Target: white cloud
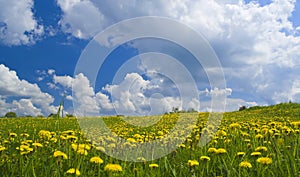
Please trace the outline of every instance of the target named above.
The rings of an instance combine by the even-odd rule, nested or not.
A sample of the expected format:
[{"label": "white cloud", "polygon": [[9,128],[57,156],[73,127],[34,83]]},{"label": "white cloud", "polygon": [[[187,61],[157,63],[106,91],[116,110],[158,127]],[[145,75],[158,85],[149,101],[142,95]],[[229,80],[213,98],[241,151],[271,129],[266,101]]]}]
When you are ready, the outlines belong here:
[{"label": "white cloud", "polygon": [[[192,108],[198,110],[199,106],[199,102],[196,98],[189,99],[185,99],[180,95],[163,95],[166,93],[161,86],[157,85],[156,78],[145,80],[142,76],[137,73],[129,73],[118,83],[107,85],[99,92],[95,93],[94,89],[90,85],[90,80],[81,73],[74,77],[66,76],[54,76],[53,79],[55,84],[59,84],[73,91],[73,96],[68,98],[75,103],[74,111],[77,116],[85,116],[92,115],[109,114],[113,113],[117,114],[134,115],[145,115],[160,114],[172,111],[173,107],[186,110]],[[187,103],[185,106],[181,100],[185,100]]]},{"label": "white cloud", "polygon": [[[261,99],[257,102],[271,104],[285,100],[293,96],[292,95],[280,94],[291,88],[296,81],[299,74],[300,56],[300,36],[295,33],[300,27],[294,27],[289,18],[299,18],[295,16],[291,17],[295,7],[295,0],[276,0],[262,6],[258,3],[253,1],[249,3],[242,1],[187,1],[166,1],[162,2],[154,1],[149,2],[137,1],[131,1],[132,3],[125,1],[119,1],[117,6],[115,2],[105,1],[93,1],[94,4],[110,23],[117,22],[121,20],[144,15],[154,15],[170,17],[191,26],[207,38],[216,52],[224,68],[226,78],[231,88],[242,97],[241,93],[248,94],[247,99],[252,100],[249,95]],[[157,62],[142,63],[151,69]],[[159,66],[155,66],[155,70],[159,70]]]},{"label": "white cloud", "polygon": [[87,0],[57,0],[57,4],[61,9],[63,13],[63,16],[59,23],[61,26],[63,31],[69,33],[78,38],[84,39],[92,37],[102,29],[104,28],[105,22],[104,16],[102,14],[94,5],[91,1]]},{"label": "white cloud", "polygon": [[[190,0],[142,1],[137,0],[133,1],[120,0],[114,1],[70,0],[56,0],[63,13],[59,23],[64,32],[69,33],[78,38],[86,39],[90,38],[109,25],[124,19],[146,15],[154,15],[170,17],[191,26],[196,30],[202,33],[209,41],[219,57],[224,70],[227,81],[230,88],[207,90],[203,92],[210,96],[225,95],[234,97],[236,93],[241,95],[248,93],[247,97],[242,99],[230,98],[227,104],[237,105],[242,104],[263,103],[261,99],[270,104],[290,99],[295,100],[299,99],[297,75],[299,75],[300,58],[300,37],[294,34],[300,27],[294,28],[290,19],[295,6],[295,0],[275,0],[261,7],[258,3],[252,2],[247,4],[243,1],[194,1]],[[167,79],[159,74],[166,73],[176,79],[176,84],[186,81],[185,76],[173,74],[177,63],[167,62],[163,59],[155,61],[144,59],[139,67],[148,75],[148,79],[141,78],[141,73],[129,73],[121,82],[106,86],[103,90],[110,93],[112,97],[101,92],[95,93],[88,79],[82,74],[74,77],[66,76],[56,76],[54,70],[48,70],[48,75],[53,75],[54,82],[69,89],[74,88],[72,97],[67,98],[71,100],[79,100],[77,106],[82,114],[97,114],[104,111],[112,110],[113,104],[122,113],[148,113],[152,107],[151,112],[159,112],[166,111],[172,108],[171,104],[178,106],[180,98],[170,91],[174,88]],[[21,23],[16,28],[21,29],[23,38],[18,35],[13,36],[19,40],[12,39],[8,40],[12,45],[32,43],[29,35],[25,41],[23,32],[29,29],[42,34],[42,26],[38,25],[32,14],[32,10],[27,7],[32,7],[33,3],[28,0],[14,5],[27,12],[23,19],[32,19],[27,23]],[[0,24],[0,29],[15,29],[11,22],[15,22],[14,17],[6,16],[2,11],[0,19],[7,17],[8,21]],[[27,95],[38,89],[37,85],[32,84],[25,90],[18,91],[18,94]],[[196,107],[199,103],[190,96],[188,101],[182,105]],[[1,1],[3,9],[17,3],[17,1],[5,2]],[[14,95],[17,91],[9,88],[1,88],[8,94]],[[261,100],[256,102],[249,98],[254,95]],[[24,81],[19,81],[20,85],[29,85]],[[159,97],[150,96],[156,93],[161,93]],[[48,83],[49,87],[56,88],[53,83]],[[196,71],[196,69],[187,68],[191,71]],[[201,107],[207,103],[201,102]],[[184,88],[189,91],[190,86]],[[2,83],[8,84],[3,79]]]},{"label": "white cloud", "polygon": [[32,100],[28,99],[20,99],[19,101],[15,100],[12,103],[13,111],[16,112],[20,113],[24,115],[28,115],[35,116],[40,115],[42,114],[42,110],[33,105]]},{"label": "white cloud", "polygon": [[54,75],[53,77],[54,83],[58,83],[67,88],[71,88],[74,80],[72,77],[68,76],[60,76]]},{"label": "white cloud", "polygon": [[109,111],[113,109],[113,106],[111,102],[110,101],[109,97],[107,95],[100,92],[99,91],[96,95],[96,100],[100,107],[105,110]]},{"label": "white cloud", "polygon": [[0,0],[0,39],[3,44],[11,46],[12,45],[23,45],[34,44],[44,32],[43,26],[39,24],[35,18],[32,10],[34,5],[33,0],[23,0],[21,1],[17,0]]},{"label": "white cloud", "polygon": [[291,101],[296,102],[300,102],[300,81],[299,79],[295,79],[290,85],[292,86],[289,88],[287,88],[281,92],[275,92],[273,100],[278,100],[278,102],[276,103],[283,102]]},{"label": "white cloud", "polygon": [[48,72],[46,72],[50,75],[52,75],[56,72],[55,71],[54,69],[48,69]]},{"label": "white cloud", "polygon": [[[213,96],[218,97],[222,95],[226,95],[227,96],[231,95],[232,91],[232,89],[230,88],[221,89],[217,88],[214,88],[210,90],[210,92],[209,90],[207,94]],[[207,91],[206,89],[205,91]]]},{"label": "white cloud", "polygon": [[[47,114],[51,113],[56,112],[56,108],[52,104],[54,100],[52,96],[47,93],[42,92],[37,84],[32,84],[25,80],[20,80],[18,77],[16,72],[11,70],[2,64],[0,64],[0,95],[2,96],[1,103],[6,108],[0,110],[0,111],[4,111],[11,110],[16,111],[19,115],[23,115],[26,113],[35,115],[40,114]],[[17,98],[10,103],[7,99],[11,97]],[[5,112],[0,112],[0,114],[5,114]]]},{"label": "white cloud", "polygon": [[94,90],[90,85],[90,82],[87,77],[86,78],[83,74],[79,74],[74,77],[75,78],[68,76],[59,76],[53,75],[53,80],[55,84],[59,84],[68,89],[71,89],[73,92],[73,96],[67,98],[72,100],[74,104],[75,108],[74,109],[74,114],[78,116],[97,115],[100,113],[100,108],[98,103],[96,97]]}]

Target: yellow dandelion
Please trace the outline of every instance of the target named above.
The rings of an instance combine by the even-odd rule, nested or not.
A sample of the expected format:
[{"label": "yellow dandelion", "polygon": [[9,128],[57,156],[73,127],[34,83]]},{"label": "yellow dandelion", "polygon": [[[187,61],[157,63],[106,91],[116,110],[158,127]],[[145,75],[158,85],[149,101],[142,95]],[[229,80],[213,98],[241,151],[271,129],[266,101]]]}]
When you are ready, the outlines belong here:
[{"label": "yellow dandelion", "polygon": [[240,167],[245,168],[252,168],[252,166],[250,162],[246,161],[242,161],[239,165]]},{"label": "yellow dandelion", "polygon": [[16,133],[15,133],[10,133],[9,136],[13,138],[18,136],[17,135]]},{"label": "yellow dandelion", "polygon": [[248,143],[252,141],[249,139],[246,139],[243,141]]},{"label": "yellow dandelion", "polygon": [[31,144],[35,147],[42,147],[44,146],[40,143],[33,143]]},{"label": "yellow dandelion", "polygon": [[254,156],[260,156],[261,154],[261,152],[253,152],[249,155]]},{"label": "yellow dandelion", "polygon": [[65,130],[67,131],[63,131],[62,134],[71,135],[75,135],[75,132],[72,130]]},{"label": "yellow dandelion", "polygon": [[88,144],[79,144],[78,147],[79,149],[83,149],[90,150],[91,148],[92,147]]},{"label": "yellow dandelion", "polygon": [[255,137],[255,138],[259,139],[263,139],[261,138],[265,137],[261,134],[257,134]]},{"label": "yellow dandelion", "polygon": [[30,148],[30,149],[23,151],[19,154],[23,155],[26,155],[33,151],[33,148]]},{"label": "yellow dandelion", "polygon": [[20,136],[26,138],[30,136],[28,133],[24,133],[20,134]]},{"label": "yellow dandelion", "polygon": [[163,136],[164,135],[163,131],[159,131],[156,133],[160,136]]},{"label": "yellow dandelion", "polygon": [[57,138],[52,138],[49,140],[55,143],[57,142]]},{"label": "yellow dandelion", "polygon": [[267,147],[263,146],[260,146],[256,148],[255,151],[267,151]]},{"label": "yellow dandelion", "polygon": [[62,157],[64,159],[68,159],[67,155],[63,152],[59,151],[55,151],[53,157],[57,158]]},{"label": "yellow dandelion", "polygon": [[0,145],[0,152],[5,150],[6,148],[5,147]]},{"label": "yellow dandelion", "polygon": [[210,157],[206,156],[202,156],[201,155],[200,160],[205,161],[210,161]]},{"label": "yellow dandelion", "polygon": [[70,169],[65,173],[70,174],[75,174],[76,176],[80,176],[80,171],[78,169],[72,168]]},{"label": "yellow dandelion", "polygon": [[67,140],[74,141],[75,141],[79,138],[77,136],[73,135],[69,135],[65,136]]},{"label": "yellow dandelion", "polygon": [[228,126],[232,129],[239,128],[241,127],[240,124],[236,123],[233,123]]},{"label": "yellow dandelion", "polygon": [[88,154],[87,150],[83,149],[78,149],[76,152],[81,155],[86,155],[84,156],[88,155]]},{"label": "yellow dandelion", "polygon": [[38,134],[39,137],[44,139],[48,139],[52,138],[51,132],[49,131],[44,130],[40,130]]},{"label": "yellow dandelion", "polygon": [[188,165],[192,167],[193,166],[198,166],[199,164],[200,163],[196,160],[188,160]]},{"label": "yellow dandelion", "polygon": [[237,156],[243,156],[247,153],[243,152],[239,152],[238,151]]},{"label": "yellow dandelion", "polygon": [[149,167],[152,168],[158,168],[160,166],[157,164],[149,164]]},{"label": "yellow dandelion", "polygon": [[138,142],[133,138],[128,138],[127,141],[133,143]]},{"label": "yellow dandelion", "polygon": [[272,159],[268,157],[261,157],[256,160],[259,164],[260,163],[266,165],[268,165],[272,163]]},{"label": "yellow dandelion", "polygon": [[105,171],[114,172],[121,172],[122,171],[122,167],[118,164],[107,164],[104,169]]},{"label": "yellow dandelion", "polygon": [[99,151],[105,152],[105,148],[101,146],[97,146],[95,149]]},{"label": "yellow dandelion", "polygon": [[226,149],[222,148],[220,148],[216,150],[215,153],[220,154],[222,154],[227,153]]},{"label": "yellow dandelion", "polygon": [[92,157],[90,160],[91,163],[102,164],[103,162],[103,161],[100,157],[94,156],[96,157]]},{"label": "yellow dandelion", "polygon": [[184,144],[180,144],[179,147],[184,148],[187,146]]},{"label": "yellow dandelion", "polygon": [[207,152],[210,153],[216,152],[218,150],[215,148],[209,148]]},{"label": "yellow dandelion", "polygon": [[224,140],[225,143],[230,143],[232,141],[229,139]]},{"label": "yellow dandelion", "polygon": [[147,160],[143,157],[138,157],[137,160],[140,161],[145,162]]}]

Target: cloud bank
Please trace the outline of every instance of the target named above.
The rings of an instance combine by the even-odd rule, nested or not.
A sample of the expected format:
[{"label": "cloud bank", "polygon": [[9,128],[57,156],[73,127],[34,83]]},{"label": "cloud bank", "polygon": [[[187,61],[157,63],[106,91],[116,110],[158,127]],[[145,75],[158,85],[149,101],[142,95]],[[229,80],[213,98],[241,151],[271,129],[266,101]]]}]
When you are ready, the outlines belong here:
[{"label": "cloud bank", "polygon": [[54,100],[52,96],[47,93],[42,92],[38,85],[27,82],[29,81],[19,79],[16,72],[11,70],[2,64],[0,64],[0,108],[0,115],[4,115],[7,112],[11,111],[15,112],[19,115],[30,115],[35,116],[44,114],[47,115],[50,113],[54,113],[57,111],[56,107],[52,105]]}]

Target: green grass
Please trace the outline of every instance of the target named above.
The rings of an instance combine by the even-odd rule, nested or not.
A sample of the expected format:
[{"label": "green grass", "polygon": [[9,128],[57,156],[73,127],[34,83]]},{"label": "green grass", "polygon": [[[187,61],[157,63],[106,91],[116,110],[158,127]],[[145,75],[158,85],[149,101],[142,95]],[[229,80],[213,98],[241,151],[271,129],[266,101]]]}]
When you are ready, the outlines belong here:
[{"label": "green grass", "polygon": [[[224,113],[223,118],[216,134],[212,131],[218,128],[211,125],[205,127],[209,113],[190,114],[186,113],[180,114],[172,114],[150,117],[134,117],[124,118],[120,117],[86,118],[77,119],[73,118],[50,119],[42,118],[0,118],[0,176],[8,177],[15,176],[41,176],[45,177],[50,176],[76,176],[66,172],[72,168],[77,168],[80,172],[80,176],[143,176],[167,176],[224,176],[232,177],[239,176],[276,176],[300,177],[300,108],[299,104],[289,103],[265,107],[256,107],[236,112]],[[140,158],[140,162],[123,161],[107,155],[108,152],[128,154],[129,158],[135,155],[120,151],[121,147],[126,146],[133,149],[135,153],[142,153],[134,148],[141,142],[161,141],[166,144],[181,136],[182,131],[190,128],[191,132],[182,143],[178,144],[178,148],[158,159],[151,159],[152,152],[146,153],[148,161],[144,161]],[[214,138],[204,147],[198,146],[199,140],[204,133]],[[112,163],[122,166],[122,171],[116,172],[106,171],[105,166]],[[267,165],[256,162],[259,157],[267,157],[272,159],[272,163]],[[123,138],[127,142],[117,143],[117,138],[110,135],[103,127],[105,125],[115,136]],[[261,151],[261,156],[252,156],[251,153],[255,151],[257,147],[265,147],[267,151]],[[224,148],[227,153],[208,152],[208,148]],[[104,163],[98,164],[90,162],[91,157],[100,157]],[[242,161],[248,161],[253,168],[244,168],[239,166]],[[65,153],[67,160],[62,157],[54,157],[54,152],[58,151]],[[188,160],[195,160],[200,163],[195,166],[190,166]],[[201,160],[201,156],[207,156],[211,159],[207,161]],[[171,139],[163,139],[170,133],[174,133]],[[186,125],[195,120],[194,126],[187,127]],[[157,168],[151,168],[149,164],[158,164]],[[238,157],[237,152],[243,152],[246,154]],[[40,143],[42,147],[35,146],[34,142]],[[171,130],[180,123],[175,132]],[[163,146],[159,147],[163,150]]]}]

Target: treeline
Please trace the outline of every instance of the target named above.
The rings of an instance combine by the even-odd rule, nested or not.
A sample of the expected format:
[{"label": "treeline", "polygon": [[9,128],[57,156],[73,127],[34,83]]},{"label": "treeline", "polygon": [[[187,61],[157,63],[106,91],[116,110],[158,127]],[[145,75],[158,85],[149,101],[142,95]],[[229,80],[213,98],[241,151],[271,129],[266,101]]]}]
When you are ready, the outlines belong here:
[{"label": "treeline", "polygon": [[74,117],[74,115],[70,114],[66,114],[65,116],[61,117],[60,115],[52,113],[47,116],[47,117],[43,115],[39,115],[35,116],[30,115],[18,116],[17,113],[13,112],[8,112],[3,116],[0,118],[62,118],[66,117],[67,118]]}]

